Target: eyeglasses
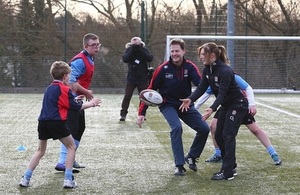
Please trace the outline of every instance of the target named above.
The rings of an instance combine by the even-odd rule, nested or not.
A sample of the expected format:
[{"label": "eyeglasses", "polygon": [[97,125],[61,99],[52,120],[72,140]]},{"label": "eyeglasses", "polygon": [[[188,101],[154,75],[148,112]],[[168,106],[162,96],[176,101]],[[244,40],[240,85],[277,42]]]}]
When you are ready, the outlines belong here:
[{"label": "eyeglasses", "polygon": [[87,44],[87,46],[94,47],[94,48],[99,47],[102,45],[99,43],[94,43],[90,45]]}]

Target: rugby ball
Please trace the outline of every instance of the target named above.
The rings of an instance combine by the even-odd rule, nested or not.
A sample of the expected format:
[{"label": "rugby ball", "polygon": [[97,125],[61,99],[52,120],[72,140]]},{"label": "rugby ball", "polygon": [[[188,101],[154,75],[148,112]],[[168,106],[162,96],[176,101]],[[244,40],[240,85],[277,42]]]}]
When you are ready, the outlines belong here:
[{"label": "rugby ball", "polygon": [[141,91],[139,95],[139,99],[147,105],[150,106],[159,106],[163,101],[163,99],[159,92],[156,91],[151,89],[146,89],[142,91]]}]

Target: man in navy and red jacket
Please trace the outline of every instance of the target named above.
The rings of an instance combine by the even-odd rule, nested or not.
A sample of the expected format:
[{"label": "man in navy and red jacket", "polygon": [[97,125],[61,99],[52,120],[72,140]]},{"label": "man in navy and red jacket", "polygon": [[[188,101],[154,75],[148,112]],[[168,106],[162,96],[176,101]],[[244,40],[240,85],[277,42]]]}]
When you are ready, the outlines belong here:
[{"label": "man in navy and red jacket", "polygon": [[[163,98],[163,103],[158,107],[171,128],[170,134],[171,144],[175,162],[175,175],[183,176],[186,170],[184,167],[185,161],[193,171],[197,171],[196,159],[201,155],[209,133],[209,128],[207,123],[201,120],[202,116],[195,108],[193,104],[191,106],[187,111],[180,111],[179,108],[182,103],[181,99],[188,97],[191,93],[192,88],[191,83],[197,86],[201,80],[200,72],[194,63],[184,58],[185,51],[185,42],[181,39],[173,39],[170,43],[170,49],[171,55],[169,60],[156,68],[149,86],[148,89],[158,90]],[[192,144],[186,156],[184,154],[182,139],[182,135],[183,131],[181,122],[180,120],[196,131],[196,134]],[[145,117],[148,106],[141,104],[138,113],[138,119],[137,123],[141,127]]]}]

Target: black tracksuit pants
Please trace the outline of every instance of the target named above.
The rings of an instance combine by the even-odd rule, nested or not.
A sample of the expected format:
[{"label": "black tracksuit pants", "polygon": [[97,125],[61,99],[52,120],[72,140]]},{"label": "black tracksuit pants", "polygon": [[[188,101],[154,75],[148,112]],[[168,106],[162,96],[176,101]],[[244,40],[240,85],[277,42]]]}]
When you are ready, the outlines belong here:
[{"label": "black tracksuit pants", "polygon": [[248,102],[234,104],[227,108],[221,107],[218,117],[217,127],[215,135],[215,139],[221,151],[223,161],[221,170],[224,172],[224,177],[228,178],[233,176],[233,170],[236,166],[236,137],[238,133],[239,128],[245,115],[247,114],[248,110]]}]

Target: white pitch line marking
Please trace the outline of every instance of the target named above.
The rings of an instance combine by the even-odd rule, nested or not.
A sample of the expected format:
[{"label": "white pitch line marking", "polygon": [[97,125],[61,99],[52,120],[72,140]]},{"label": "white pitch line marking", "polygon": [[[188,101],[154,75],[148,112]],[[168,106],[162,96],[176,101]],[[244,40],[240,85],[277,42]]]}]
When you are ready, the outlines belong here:
[{"label": "white pitch line marking", "polygon": [[277,108],[276,108],[272,106],[267,105],[262,103],[256,102],[256,104],[258,104],[267,108],[280,112],[294,117],[299,118],[300,118],[300,115],[294,114],[290,112]]}]

